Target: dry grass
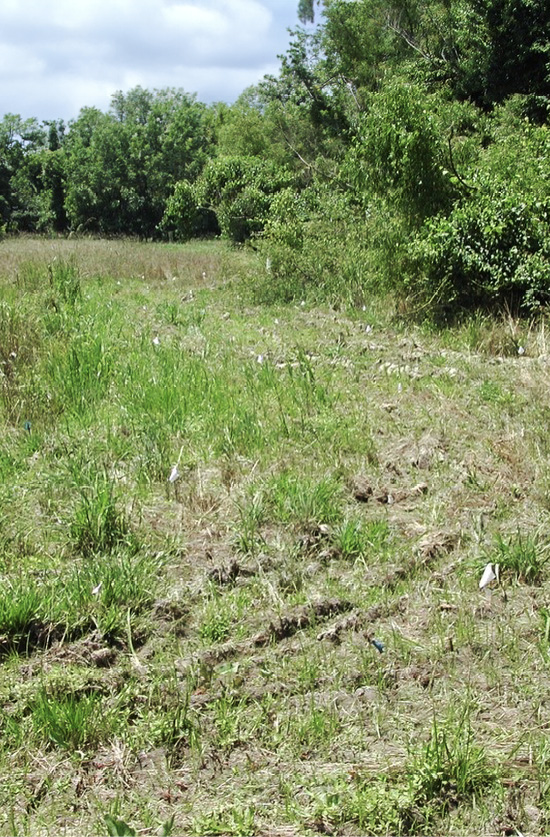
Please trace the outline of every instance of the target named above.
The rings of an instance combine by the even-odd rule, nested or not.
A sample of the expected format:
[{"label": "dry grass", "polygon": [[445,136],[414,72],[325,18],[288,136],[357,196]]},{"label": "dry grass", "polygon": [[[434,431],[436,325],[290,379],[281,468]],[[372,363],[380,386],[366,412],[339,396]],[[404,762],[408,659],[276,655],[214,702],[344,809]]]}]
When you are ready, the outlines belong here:
[{"label": "dry grass", "polygon": [[83,278],[102,277],[118,280],[134,279],[154,283],[185,281],[189,288],[208,287],[218,280],[228,262],[226,248],[207,242],[192,243],[184,252],[181,247],[148,243],[121,239],[108,240],[91,238],[53,238],[48,240],[24,236],[6,239],[2,243],[2,260],[0,275],[9,280],[53,260],[76,262]]}]

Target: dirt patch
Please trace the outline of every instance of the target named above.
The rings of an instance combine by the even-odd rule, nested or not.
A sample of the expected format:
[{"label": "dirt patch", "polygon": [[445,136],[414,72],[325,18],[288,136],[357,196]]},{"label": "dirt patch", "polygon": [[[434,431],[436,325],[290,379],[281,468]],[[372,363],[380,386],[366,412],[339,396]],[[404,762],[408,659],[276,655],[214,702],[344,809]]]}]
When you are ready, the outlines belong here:
[{"label": "dirt patch", "polygon": [[207,579],[220,586],[229,586],[234,584],[239,577],[250,577],[256,574],[254,571],[243,566],[234,559],[228,564],[216,567],[208,572]]},{"label": "dirt patch", "polygon": [[349,611],[353,606],[349,601],[334,599],[321,601],[298,608],[294,612],[281,617],[277,622],[272,622],[267,631],[259,633],[253,638],[252,643],[255,647],[266,645],[274,641],[278,642],[293,635],[299,631],[308,628],[318,620],[328,618],[339,613]]},{"label": "dirt patch", "polygon": [[426,433],[419,439],[405,439],[389,447],[386,452],[386,468],[399,474],[412,468],[420,470],[430,470],[438,463],[446,460],[447,444],[442,437],[432,433]]},{"label": "dirt patch", "polygon": [[292,611],[271,622],[268,628],[241,642],[226,642],[184,660],[177,661],[177,665],[180,670],[185,670],[191,665],[195,664],[213,666],[230,658],[248,653],[254,649],[263,647],[280,642],[313,625],[318,621],[353,609],[352,603],[346,600],[332,599],[327,599],[296,608]]},{"label": "dirt patch", "polygon": [[39,671],[43,671],[57,664],[87,666],[93,668],[114,668],[120,659],[120,654],[118,650],[106,644],[99,634],[96,632],[75,642],[69,643],[57,642],[49,647],[42,653],[27,663],[22,669],[29,678]]},{"label": "dirt patch", "polygon": [[[404,609],[408,602],[408,597],[404,596],[394,602],[386,604],[377,604],[365,611],[356,611],[349,615],[339,620],[329,628],[319,633],[317,637],[319,641],[327,640],[338,645],[342,640],[342,634],[350,631],[355,632],[363,630],[367,625],[371,625],[383,618],[385,618]],[[367,639],[372,640],[370,632],[367,632]]]},{"label": "dirt patch", "polygon": [[365,476],[358,476],[353,479],[351,487],[351,492],[353,497],[357,502],[364,503],[371,501],[384,505],[390,505],[403,502],[409,499],[418,498],[428,493],[429,487],[427,483],[423,482],[416,484],[412,488],[388,487],[381,487],[373,485]]}]

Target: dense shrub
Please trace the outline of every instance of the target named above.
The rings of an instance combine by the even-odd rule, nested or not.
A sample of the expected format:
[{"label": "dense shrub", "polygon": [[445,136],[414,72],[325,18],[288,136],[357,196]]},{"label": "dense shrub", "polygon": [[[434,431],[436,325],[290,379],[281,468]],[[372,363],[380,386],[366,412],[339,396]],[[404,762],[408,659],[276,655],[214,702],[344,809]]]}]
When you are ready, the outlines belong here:
[{"label": "dense shrub", "polygon": [[283,167],[269,161],[250,156],[239,156],[235,157],[222,157],[209,161],[196,184],[195,196],[199,207],[210,209],[215,212],[222,235],[236,242],[242,242],[253,235],[263,230],[274,195],[282,189],[293,184],[294,176]]},{"label": "dense shrub", "polygon": [[197,206],[197,200],[194,185],[185,180],[177,182],[172,195],[167,202],[164,214],[158,229],[163,236],[182,241],[186,241],[196,236],[203,236],[213,233],[219,233],[219,229],[215,215],[212,211]]},{"label": "dense shrub", "polygon": [[290,189],[282,190],[273,201],[267,222],[261,248],[266,258],[266,274],[256,281],[253,288],[256,299],[266,302],[300,300],[306,297],[328,300],[334,303],[360,303],[370,283],[369,256],[366,244],[366,225],[360,214],[347,202],[346,197],[328,186],[308,189],[298,193]]},{"label": "dense shrub", "polygon": [[434,310],[449,312],[465,308],[506,304],[515,309],[531,311],[550,301],[550,240],[549,236],[550,200],[541,201],[502,186],[489,191],[481,190],[468,200],[457,205],[448,217],[442,216],[428,220],[416,244],[408,286],[420,300]]},{"label": "dense shrub", "polygon": [[511,103],[494,116],[493,141],[484,151],[468,176],[472,186],[461,200],[456,202],[451,211],[426,220],[412,250],[412,257],[407,267],[409,274],[404,284],[406,290],[431,311],[449,314],[464,308],[497,306],[505,304],[516,310],[532,312],[550,303],[550,131],[544,127],[537,127],[517,118],[517,103]]}]

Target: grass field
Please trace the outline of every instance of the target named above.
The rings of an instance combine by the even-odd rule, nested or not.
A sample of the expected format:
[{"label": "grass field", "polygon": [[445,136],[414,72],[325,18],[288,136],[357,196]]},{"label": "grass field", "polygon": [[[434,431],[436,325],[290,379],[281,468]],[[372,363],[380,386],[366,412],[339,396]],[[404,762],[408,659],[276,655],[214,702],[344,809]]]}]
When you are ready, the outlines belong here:
[{"label": "grass field", "polygon": [[[550,571],[550,357],[544,325],[478,318],[440,333],[400,322],[382,299],[361,310],[336,311],[303,301],[291,306],[256,306],[251,291],[266,273],[252,251],[232,251],[216,241],[175,247],[125,242],[17,239],[0,242],[0,835],[172,834],[177,835],[543,835],[550,830]],[[488,562],[498,576],[482,591],[478,583]]]}]

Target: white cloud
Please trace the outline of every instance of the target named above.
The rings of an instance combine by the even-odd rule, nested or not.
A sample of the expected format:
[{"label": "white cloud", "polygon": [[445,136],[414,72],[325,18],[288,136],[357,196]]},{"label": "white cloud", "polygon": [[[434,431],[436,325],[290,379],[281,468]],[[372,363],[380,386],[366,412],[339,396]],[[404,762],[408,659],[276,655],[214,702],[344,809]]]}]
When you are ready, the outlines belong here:
[{"label": "white cloud", "polygon": [[233,100],[245,87],[258,81],[264,73],[277,71],[277,54],[285,51],[288,42],[287,27],[296,24],[296,0],[135,0],[0,0],[0,113],[13,112],[40,118],[75,117],[82,106],[108,107],[112,92],[140,84],[147,88],[182,87],[189,92],[196,92],[202,101]]},{"label": "white cloud", "polygon": [[35,79],[39,74],[45,71],[45,62],[38,57],[28,53],[22,46],[2,45],[0,52],[0,77],[4,82],[24,78],[31,80]]}]

